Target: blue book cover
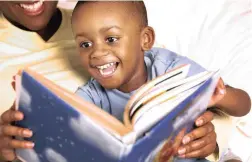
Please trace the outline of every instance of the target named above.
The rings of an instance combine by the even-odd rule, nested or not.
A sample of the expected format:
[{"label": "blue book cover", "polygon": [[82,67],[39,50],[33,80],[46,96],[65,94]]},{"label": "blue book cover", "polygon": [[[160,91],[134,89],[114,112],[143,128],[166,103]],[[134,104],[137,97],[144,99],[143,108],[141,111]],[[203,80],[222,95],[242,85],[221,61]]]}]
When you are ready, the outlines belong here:
[{"label": "blue book cover", "polygon": [[[160,116],[149,125],[143,125],[140,121],[149,118],[147,112],[140,114],[141,118],[130,127],[125,125],[133,122],[121,123],[108,114],[103,113],[101,109],[92,107],[90,112],[87,111],[91,104],[86,104],[84,100],[82,103],[85,110],[76,109],[76,104],[69,104],[69,100],[75,101],[74,95],[66,97],[68,93],[61,89],[62,93],[57,93],[51,88],[54,84],[42,77],[28,70],[23,70],[20,78],[17,82],[17,90],[18,98],[16,102],[16,107],[19,111],[23,112],[25,117],[22,121],[16,122],[17,126],[28,128],[33,131],[33,136],[22,140],[34,141],[35,145],[33,149],[17,149],[16,152],[19,159],[25,162],[133,162],[163,161],[161,156],[163,148],[168,146],[178,131],[185,127],[189,130],[193,127],[193,122],[201,113],[205,111],[207,103],[213,92],[216,82],[212,74],[198,84],[190,88],[190,94],[185,89],[180,92],[185,94],[181,96],[179,102],[162,116]],[[167,104],[156,104],[167,108]],[[99,120],[93,116],[98,114]],[[186,85],[182,81],[180,85]],[[50,87],[45,83],[51,83]],[[46,82],[40,81],[44,79]]]}]

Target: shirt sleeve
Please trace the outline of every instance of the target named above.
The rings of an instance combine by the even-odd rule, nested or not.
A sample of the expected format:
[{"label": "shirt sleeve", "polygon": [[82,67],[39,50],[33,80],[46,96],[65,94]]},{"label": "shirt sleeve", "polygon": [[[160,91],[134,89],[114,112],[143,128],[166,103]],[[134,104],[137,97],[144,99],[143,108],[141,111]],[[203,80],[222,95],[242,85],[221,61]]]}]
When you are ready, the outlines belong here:
[{"label": "shirt sleeve", "polygon": [[88,81],[84,86],[79,87],[75,93],[85,100],[96,105],[100,107],[101,99],[100,92],[99,94],[100,90],[98,86],[97,88],[97,84],[96,86],[92,81]]},{"label": "shirt sleeve", "polygon": [[104,88],[96,81],[92,79],[91,80],[87,82],[84,86],[79,87],[76,92],[77,96],[78,95],[85,100],[96,105],[98,107],[99,107],[105,111],[109,113],[111,113],[110,101],[109,100],[106,92]]},{"label": "shirt sleeve", "polygon": [[185,64],[189,64],[191,65],[187,75],[188,77],[199,73],[205,71],[207,71],[202,66],[192,60],[188,58],[177,54],[167,49],[161,48],[154,48],[148,53],[146,53],[146,56],[150,58],[152,61],[152,67],[155,67],[155,73],[157,73],[157,75],[160,75],[172,69]]},{"label": "shirt sleeve", "polygon": [[75,93],[79,96],[85,100],[89,102],[94,103],[93,96],[92,98],[92,93],[90,93],[90,87],[89,87],[85,85],[81,87],[79,87]]}]

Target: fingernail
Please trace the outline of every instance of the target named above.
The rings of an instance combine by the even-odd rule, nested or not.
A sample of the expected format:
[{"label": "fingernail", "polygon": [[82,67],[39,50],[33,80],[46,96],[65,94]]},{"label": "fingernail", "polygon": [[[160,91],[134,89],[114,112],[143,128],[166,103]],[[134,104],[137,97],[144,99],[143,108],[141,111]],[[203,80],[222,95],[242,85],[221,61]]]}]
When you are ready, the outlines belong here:
[{"label": "fingernail", "polygon": [[196,121],[196,125],[199,126],[203,125],[203,122],[205,122],[201,119]]},{"label": "fingernail", "polygon": [[178,152],[179,155],[185,154],[186,150],[185,148],[181,148],[183,149],[179,149]]},{"label": "fingernail", "polygon": [[184,137],[182,142],[184,143],[182,144],[186,144],[190,142],[190,137],[186,136]]},{"label": "fingernail", "polygon": [[24,130],[23,132],[24,136],[29,137],[31,137],[33,133],[31,132],[33,131],[28,130]]},{"label": "fingernail", "polygon": [[27,147],[32,148],[33,148],[35,144],[31,142],[27,142],[26,145]]},{"label": "fingernail", "polygon": [[14,118],[18,120],[22,120],[23,116],[23,114],[19,112],[17,112],[14,114]]},{"label": "fingernail", "polygon": [[177,157],[181,158],[185,158],[185,155],[180,155]]}]

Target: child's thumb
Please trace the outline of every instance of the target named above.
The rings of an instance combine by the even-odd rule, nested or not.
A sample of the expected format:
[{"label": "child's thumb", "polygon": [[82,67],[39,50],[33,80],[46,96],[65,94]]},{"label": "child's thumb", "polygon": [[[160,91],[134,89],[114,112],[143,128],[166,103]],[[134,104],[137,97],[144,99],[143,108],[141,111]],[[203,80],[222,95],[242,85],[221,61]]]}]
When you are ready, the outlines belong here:
[{"label": "child's thumb", "polygon": [[226,94],[226,88],[224,87],[217,87],[217,95],[221,95],[222,96]]}]

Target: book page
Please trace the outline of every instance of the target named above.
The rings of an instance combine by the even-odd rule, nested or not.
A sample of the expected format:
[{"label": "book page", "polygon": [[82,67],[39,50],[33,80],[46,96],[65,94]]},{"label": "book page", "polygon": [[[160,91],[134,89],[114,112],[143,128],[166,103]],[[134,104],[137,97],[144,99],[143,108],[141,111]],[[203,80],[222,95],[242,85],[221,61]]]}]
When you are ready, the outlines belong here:
[{"label": "book page", "polygon": [[179,81],[174,81],[176,82],[172,83],[159,87],[154,91],[151,92],[146,96],[142,98],[148,98],[148,96],[152,96],[152,94],[150,93],[158,94],[150,100],[144,103],[137,109],[136,109],[134,113],[130,114],[131,115],[130,118],[132,119],[135,114],[141,114],[145,112],[147,110],[158,104],[160,104],[164,102],[169,99],[176,97],[176,95],[177,95],[185,91],[186,91],[195,86],[198,85],[206,80],[210,77],[212,73],[210,72],[205,71],[196,75],[183,79]]},{"label": "book page", "polygon": [[[124,117],[124,124],[131,129],[132,129],[132,124],[131,126],[130,117],[131,111],[134,112],[136,107],[140,107],[138,106],[141,105],[141,102],[139,102],[147,93],[148,95],[149,90],[159,85],[161,86],[164,84],[173,80],[173,81],[182,79],[186,77],[189,70],[190,66],[188,63],[187,65],[183,65],[169,71],[163,75],[160,76],[152,80],[145,84],[141,87],[139,89],[130,99],[127,104],[125,108]],[[133,108],[134,106],[134,110]]]},{"label": "book page", "polygon": [[[143,117],[148,113],[151,111],[157,111],[151,109],[157,109],[157,107],[163,107],[169,110],[164,110],[168,112],[161,115],[164,116],[174,108],[180,102],[182,102],[185,98],[183,97],[187,97],[192,94],[195,90],[195,88],[200,87],[198,86],[186,90],[180,89],[183,91],[176,91],[176,89],[170,91],[165,93],[157,98],[148,103],[139,109],[134,115],[131,119],[132,119],[131,121],[135,128],[136,123],[138,123],[141,119]],[[153,115],[154,116],[150,117],[156,120],[159,120],[159,117],[154,114]],[[173,102],[178,103],[176,104],[174,106]],[[167,107],[166,107],[162,105],[167,105]],[[159,108],[158,111],[161,111]]]},{"label": "book page", "polygon": [[[206,79],[207,76],[208,78],[209,72],[206,71],[187,78],[182,78],[178,80],[177,79],[173,80],[170,82],[164,82],[164,84],[160,85],[158,85],[154,87],[146,93],[146,95],[142,97],[142,98],[132,109],[130,113],[131,118],[132,117],[134,113],[135,114],[137,110],[141,108],[142,105],[145,105],[154,100],[156,99],[154,98],[159,98],[159,96],[163,94],[173,90],[174,89],[178,89],[179,87],[183,87],[185,91],[188,87],[189,88],[200,83]],[[186,87],[182,85],[192,82],[193,85],[187,84],[187,86]],[[181,88],[179,92],[178,90],[177,93],[180,93],[182,91],[184,91]]]},{"label": "book page", "polygon": [[132,122],[134,122],[134,129],[138,137],[142,135],[142,134],[146,132],[154,125],[164,117],[168,115],[171,111],[196,90],[196,87],[192,89],[191,88],[190,92],[184,92],[180,94],[179,94],[171,100],[169,100],[163,103],[159,104],[156,105],[147,111],[143,114],[136,114],[136,115]]}]

